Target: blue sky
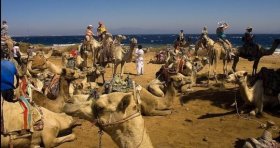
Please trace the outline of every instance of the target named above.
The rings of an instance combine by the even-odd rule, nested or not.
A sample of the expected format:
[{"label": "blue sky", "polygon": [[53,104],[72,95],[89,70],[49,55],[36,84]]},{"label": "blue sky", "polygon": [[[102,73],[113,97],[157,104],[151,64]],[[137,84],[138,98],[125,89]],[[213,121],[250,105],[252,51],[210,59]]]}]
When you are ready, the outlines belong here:
[{"label": "blue sky", "polygon": [[203,26],[208,26],[209,32],[214,34],[218,21],[227,21],[231,26],[227,33],[243,33],[245,28],[250,25],[254,27],[254,33],[280,33],[280,0],[189,0],[1,0],[1,19],[8,21],[10,35],[80,35],[84,34],[85,29],[88,24],[93,24],[95,33],[99,19],[104,22],[109,31],[114,34],[160,34],[173,33],[177,34],[180,29],[183,29],[186,34],[193,33],[200,33]]}]

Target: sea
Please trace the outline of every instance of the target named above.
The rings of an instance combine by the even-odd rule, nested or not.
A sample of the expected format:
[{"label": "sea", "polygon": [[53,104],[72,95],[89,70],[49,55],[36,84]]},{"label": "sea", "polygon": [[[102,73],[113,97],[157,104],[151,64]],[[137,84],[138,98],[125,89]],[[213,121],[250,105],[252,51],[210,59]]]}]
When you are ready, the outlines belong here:
[{"label": "sea", "polygon": [[[78,36],[31,36],[13,37],[11,38],[17,42],[24,42],[34,44],[41,44],[50,46],[55,45],[61,45],[61,46],[69,44],[79,44],[84,38],[84,36],[80,35],[76,35]],[[172,45],[175,40],[178,36],[177,34],[132,34],[128,35],[124,35],[128,38],[122,42],[126,45],[129,44],[129,40],[134,37],[138,40],[138,44],[140,44],[144,47],[157,47],[168,46]],[[255,42],[265,47],[270,47],[274,39],[280,39],[280,34],[255,34]],[[242,38],[243,34],[228,34],[227,37],[229,41],[234,45],[232,46],[242,46],[243,42],[242,43]],[[197,41],[200,35],[198,34],[186,34],[185,37],[190,39],[191,42],[194,43]],[[216,39],[216,35],[214,34],[210,34],[209,37],[215,40]],[[276,49],[276,53],[280,53],[280,47]]]}]

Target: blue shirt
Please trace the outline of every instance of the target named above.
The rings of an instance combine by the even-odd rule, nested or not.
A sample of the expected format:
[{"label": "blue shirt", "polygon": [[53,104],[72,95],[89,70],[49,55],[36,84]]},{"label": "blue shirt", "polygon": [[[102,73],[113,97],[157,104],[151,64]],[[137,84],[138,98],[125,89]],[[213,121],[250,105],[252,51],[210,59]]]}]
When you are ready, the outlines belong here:
[{"label": "blue shirt", "polygon": [[216,30],[216,34],[218,38],[225,39],[226,37],[225,32],[224,34],[224,29],[222,28],[217,28]]},{"label": "blue shirt", "polygon": [[14,77],[17,73],[16,67],[15,67],[14,63],[10,62],[12,61],[6,60],[1,59],[1,91],[12,89],[14,89]]}]

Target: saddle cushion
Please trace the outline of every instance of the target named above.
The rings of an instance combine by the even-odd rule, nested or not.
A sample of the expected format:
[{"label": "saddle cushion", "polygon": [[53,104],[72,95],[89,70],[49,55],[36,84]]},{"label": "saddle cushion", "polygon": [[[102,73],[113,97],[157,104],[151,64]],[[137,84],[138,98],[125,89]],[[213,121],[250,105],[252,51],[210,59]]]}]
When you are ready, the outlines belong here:
[{"label": "saddle cushion", "polygon": [[9,103],[11,102],[4,101],[3,106],[3,110],[4,130],[3,132],[7,134],[7,133],[18,132],[22,130],[28,130],[32,132],[34,131],[33,126],[34,124],[42,119],[42,116],[40,112],[36,107],[32,106],[26,98],[22,97],[20,97],[19,101],[14,103]]}]

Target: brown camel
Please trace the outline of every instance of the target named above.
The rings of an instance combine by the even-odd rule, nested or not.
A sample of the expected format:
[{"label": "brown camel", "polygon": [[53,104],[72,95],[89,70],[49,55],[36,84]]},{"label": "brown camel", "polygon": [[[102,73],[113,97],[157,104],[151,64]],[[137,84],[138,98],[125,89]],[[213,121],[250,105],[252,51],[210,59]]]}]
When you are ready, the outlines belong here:
[{"label": "brown camel", "polygon": [[[271,48],[269,49],[267,49],[259,45],[254,46],[254,49],[249,49],[257,51],[257,55],[254,57],[254,61],[252,75],[255,75],[257,72],[258,64],[261,58],[264,56],[272,55],[276,49],[279,45],[280,43],[280,39],[275,39],[272,44]],[[236,71],[236,67],[240,57],[247,59],[249,58],[248,55],[245,54],[244,51],[248,51],[242,46],[237,48],[234,51],[235,56],[234,57],[234,61],[232,67],[233,71]]]},{"label": "brown camel", "polygon": [[34,102],[38,105],[46,108],[54,112],[59,113],[63,112],[63,107],[66,101],[71,101],[71,98],[69,94],[69,89],[70,81],[71,81],[80,77],[80,76],[77,71],[70,69],[62,69],[62,72],[59,81],[59,92],[58,97],[54,100],[52,100],[48,98],[41,93],[35,90],[32,91],[33,98],[32,98]]}]

